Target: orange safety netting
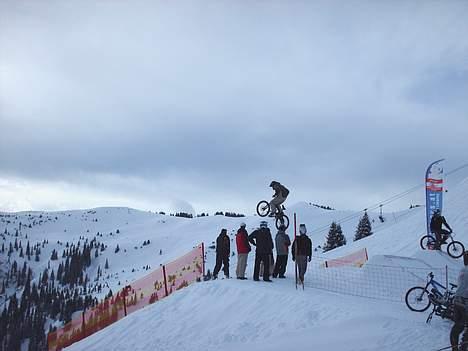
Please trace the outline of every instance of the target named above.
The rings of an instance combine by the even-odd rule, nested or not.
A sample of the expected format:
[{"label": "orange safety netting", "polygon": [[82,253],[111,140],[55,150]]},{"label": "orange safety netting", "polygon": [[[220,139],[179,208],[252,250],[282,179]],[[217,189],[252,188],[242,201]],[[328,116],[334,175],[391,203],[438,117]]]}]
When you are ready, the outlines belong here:
[{"label": "orange safety netting", "polygon": [[115,322],[129,314],[134,312],[167,296],[173,292],[189,285],[203,276],[203,243],[185,255],[166,265],[159,268],[142,278],[125,287],[110,298],[105,299],[93,308],[82,313],[60,329],[48,334],[48,350],[57,351],[85,338]]}]

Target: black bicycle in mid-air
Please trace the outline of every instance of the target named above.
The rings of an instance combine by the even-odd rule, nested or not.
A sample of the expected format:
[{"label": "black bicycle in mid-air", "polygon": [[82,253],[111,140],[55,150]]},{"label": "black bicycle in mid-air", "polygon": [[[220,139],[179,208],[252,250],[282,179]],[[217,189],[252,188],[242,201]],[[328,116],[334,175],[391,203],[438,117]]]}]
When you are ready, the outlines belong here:
[{"label": "black bicycle in mid-air", "polygon": [[[289,218],[284,212],[285,209],[284,206],[281,206],[281,210],[276,212],[275,215],[275,224],[277,229],[279,229],[281,225],[284,225],[286,229],[287,228],[289,227]],[[271,207],[268,201],[264,200],[261,200],[257,205],[257,214],[261,217],[265,217],[269,215],[271,211]]]}]

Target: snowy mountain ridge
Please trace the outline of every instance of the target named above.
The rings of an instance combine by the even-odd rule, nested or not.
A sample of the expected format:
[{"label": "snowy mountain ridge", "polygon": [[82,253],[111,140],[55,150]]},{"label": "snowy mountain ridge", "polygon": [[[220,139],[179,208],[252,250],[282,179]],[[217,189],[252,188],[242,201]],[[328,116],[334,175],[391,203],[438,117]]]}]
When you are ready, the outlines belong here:
[{"label": "snowy mountain ridge", "polygon": [[[447,344],[449,323],[435,319],[430,327],[424,323],[425,317],[411,312],[403,305],[341,295],[310,288],[297,292],[294,287],[294,264],[289,260],[286,280],[276,280],[270,285],[251,281],[254,254],[250,253],[247,271],[250,281],[224,280],[196,284],[129,316],[109,327],[70,347],[71,350],[147,349],[157,347],[162,350],[189,350],[231,349],[243,347],[254,350],[278,349],[293,345],[307,345],[319,347],[330,345],[329,349],[364,350],[395,350],[428,350],[439,340],[441,345]],[[260,218],[256,216],[241,218],[214,216],[187,219],[118,207],[71,211],[0,213],[0,232],[6,245],[17,240],[34,244],[49,241],[42,247],[39,262],[28,261],[33,270],[35,280],[45,268],[56,269],[61,259],[50,262],[52,251],[57,250],[60,257],[67,244],[97,237],[106,247],[92,262],[87,271],[92,284],[101,283],[105,288],[94,296],[101,298],[108,293],[108,288],[115,292],[124,285],[147,274],[151,270],[178,257],[202,241],[210,246],[222,228],[226,228],[231,238],[231,250],[235,251],[234,233],[241,222],[246,222],[249,233],[258,226]],[[293,213],[297,213],[298,223],[306,223],[314,246],[323,245],[329,224],[344,218],[351,218],[341,223],[349,244],[326,253],[316,250],[313,255],[328,258],[339,257],[366,247],[372,262],[381,262],[383,256],[396,256],[416,259],[430,267],[441,267],[448,264],[456,270],[461,263],[449,258],[444,253],[424,252],[419,248],[419,239],[425,230],[425,208],[420,207],[393,213],[384,213],[385,222],[381,223],[376,212],[369,212],[375,233],[371,236],[353,243],[354,232],[361,213],[352,211],[324,210],[304,202],[290,206],[287,211],[291,219]],[[445,203],[444,213],[455,232],[459,241],[468,242],[468,207],[465,200],[468,193],[468,178],[452,190]],[[3,272],[16,259],[19,267],[28,258],[19,258],[19,251],[14,251],[9,259],[3,252],[0,256]],[[208,248],[206,268],[211,270],[214,265],[214,251]],[[373,331],[368,335],[359,335],[357,323]],[[236,255],[231,260],[231,275],[235,276]],[[332,331],[336,328],[345,330],[339,338]],[[100,269],[105,273],[98,280],[94,281]],[[292,223],[287,233],[293,237]],[[385,263],[391,265],[391,259],[387,257]],[[103,268],[107,259],[110,268]],[[272,229],[274,221],[268,220]]]}]

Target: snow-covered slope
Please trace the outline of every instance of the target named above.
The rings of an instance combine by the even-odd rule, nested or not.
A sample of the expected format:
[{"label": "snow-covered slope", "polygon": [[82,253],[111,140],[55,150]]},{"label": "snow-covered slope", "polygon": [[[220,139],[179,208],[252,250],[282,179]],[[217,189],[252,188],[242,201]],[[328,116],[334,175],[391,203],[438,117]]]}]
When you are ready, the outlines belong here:
[{"label": "snow-covered slope", "polygon": [[[449,324],[438,320],[429,326],[424,323],[425,317],[409,312],[404,305],[334,294],[312,289],[295,291],[293,278],[293,265],[289,262],[288,279],[270,284],[249,281],[225,280],[197,284],[132,315],[71,347],[72,350],[124,350],[131,349],[185,350],[232,349],[240,347],[251,349],[278,349],[291,346],[306,347],[329,345],[329,349],[352,350],[426,350],[435,345],[446,345]],[[40,262],[30,262],[37,276],[50,264],[55,269],[60,261],[48,261],[53,249],[58,250],[60,258],[66,242],[75,243],[84,238],[92,239],[99,232],[99,240],[108,246],[95,260],[87,272],[93,282],[99,265],[103,269],[106,259],[110,265],[100,281],[116,292],[124,284],[147,274],[145,267],[155,268],[181,255],[202,241],[210,246],[222,228],[227,228],[232,238],[241,221],[246,221],[249,232],[258,226],[260,218],[256,216],[241,218],[213,216],[190,219],[162,215],[125,208],[97,208],[99,209],[47,213],[43,212],[2,213],[0,219],[0,234],[7,229],[11,236],[4,235],[4,244],[16,239],[33,243],[49,240],[42,250]],[[359,218],[359,213],[348,211],[327,211],[302,202],[288,208],[287,214],[297,213],[298,222],[306,224],[315,247],[324,243],[327,229],[315,230],[328,227],[332,220],[354,217],[341,223],[349,244],[324,254],[320,250],[313,253],[325,257],[338,257],[366,246],[371,260],[386,254],[418,258],[433,266],[439,267],[448,262],[454,268],[460,267],[460,263],[433,252],[423,252],[419,247],[419,238],[425,230],[425,211],[423,207],[392,213],[384,213],[385,223],[380,223],[377,213],[368,213],[373,221],[375,235],[353,243],[354,232]],[[468,179],[452,189],[446,199],[444,213],[459,239],[468,243]],[[214,251],[207,249],[207,269],[214,267]],[[249,256],[248,277],[252,276],[254,254]],[[5,254],[0,256],[3,271],[9,266]],[[231,275],[234,275],[236,257],[231,259]],[[15,251],[10,260],[22,260]],[[113,253],[117,245],[121,248],[118,253]],[[21,221],[21,230],[15,235]],[[293,235],[292,224],[288,234]],[[142,245],[149,239],[150,245]]]},{"label": "snow-covered slope", "polygon": [[345,350],[380,350],[384,351],[405,350],[431,350],[443,344],[448,334],[448,325],[437,319],[429,326],[425,324],[425,317],[412,313],[403,305],[333,294],[311,289],[296,291],[292,279],[276,280],[272,283],[234,280],[230,279],[196,284],[126,318],[69,348],[74,351],[83,350],[178,350],[182,351],[197,350],[211,351],[220,350],[233,351],[238,350],[279,351],[295,349],[340,351]]}]

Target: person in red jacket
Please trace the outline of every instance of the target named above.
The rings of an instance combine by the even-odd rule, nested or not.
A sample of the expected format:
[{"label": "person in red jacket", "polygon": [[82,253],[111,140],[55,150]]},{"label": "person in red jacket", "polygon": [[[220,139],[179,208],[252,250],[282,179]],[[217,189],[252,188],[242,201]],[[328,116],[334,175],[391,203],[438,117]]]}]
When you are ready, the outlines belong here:
[{"label": "person in red jacket", "polygon": [[248,253],[252,250],[248,240],[248,234],[246,230],[246,223],[241,223],[240,227],[236,235],[237,255],[238,256],[236,272],[237,278],[243,280],[247,279],[245,276],[245,272],[247,264]]}]

